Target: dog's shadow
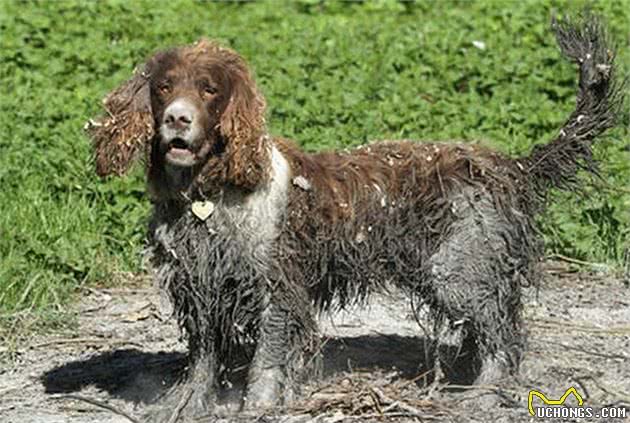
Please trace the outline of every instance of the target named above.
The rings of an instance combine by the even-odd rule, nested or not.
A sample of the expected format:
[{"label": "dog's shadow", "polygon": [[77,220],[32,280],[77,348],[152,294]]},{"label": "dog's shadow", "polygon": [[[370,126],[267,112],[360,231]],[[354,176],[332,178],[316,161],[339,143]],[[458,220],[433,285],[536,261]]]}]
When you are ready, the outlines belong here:
[{"label": "dog's shadow", "polygon": [[[151,403],[177,383],[185,372],[187,363],[185,354],[180,352],[145,352],[134,349],[123,349],[102,353],[83,360],[72,361],[45,372],[40,378],[47,394],[65,394],[77,392],[90,386],[106,392],[113,397],[136,403]],[[366,371],[396,371],[398,377],[406,379],[415,379],[430,368],[426,354],[427,348],[423,338],[394,335],[365,335],[354,337],[328,338],[323,346],[324,378],[344,372],[357,370]],[[472,382],[471,366],[463,359],[459,365],[447,373],[451,382],[458,384],[468,384]],[[235,385],[229,390],[233,393],[243,389],[245,372],[241,372],[230,380]]]}]

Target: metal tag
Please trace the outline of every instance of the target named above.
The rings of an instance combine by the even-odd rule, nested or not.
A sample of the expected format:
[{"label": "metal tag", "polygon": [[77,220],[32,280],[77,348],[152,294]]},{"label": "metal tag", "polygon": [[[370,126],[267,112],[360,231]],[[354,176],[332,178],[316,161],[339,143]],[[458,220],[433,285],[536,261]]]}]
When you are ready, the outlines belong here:
[{"label": "metal tag", "polygon": [[215,207],[212,201],[197,201],[192,203],[191,209],[193,214],[198,218],[204,222],[214,211]]}]

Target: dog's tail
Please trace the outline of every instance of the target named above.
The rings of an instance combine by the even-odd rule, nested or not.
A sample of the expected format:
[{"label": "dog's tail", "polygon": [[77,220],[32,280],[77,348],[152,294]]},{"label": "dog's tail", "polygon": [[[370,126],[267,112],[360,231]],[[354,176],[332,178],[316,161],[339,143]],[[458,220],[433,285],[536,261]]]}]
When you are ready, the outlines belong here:
[{"label": "dog's tail", "polygon": [[610,45],[610,41],[600,21],[590,14],[581,18],[580,22],[567,20],[559,21],[553,18],[552,26],[562,53],[579,66],[579,82],[576,108],[553,141],[547,144],[535,147],[531,154],[517,161],[518,166],[527,173],[536,193],[543,201],[550,188],[570,189],[575,187],[578,182],[577,173],[581,168],[597,175],[597,166],[592,153],[592,144],[595,139],[617,123],[623,109],[625,91],[627,87],[627,79],[619,79],[616,74],[615,55]]}]

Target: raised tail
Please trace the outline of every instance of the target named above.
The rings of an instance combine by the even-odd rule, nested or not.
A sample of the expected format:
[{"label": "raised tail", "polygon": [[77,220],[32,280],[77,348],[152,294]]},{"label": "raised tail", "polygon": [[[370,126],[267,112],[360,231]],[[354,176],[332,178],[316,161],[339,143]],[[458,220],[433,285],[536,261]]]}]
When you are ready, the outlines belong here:
[{"label": "raised tail", "polygon": [[595,139],[617,123],[623,109],[625,91],[627,87],[627,79],[617,79],[615,63],[615,54],[610,44],[610,40],[601,22],[593,15],[586,15],[579,22],[566,19],[559,21],[553,18],[552,29],[563,54],[579,66],[579,82],[576,108],[553,141],[547,144],[535,147],[530,155],[518,160],[519,166],[528,173],[537,194],[544,198],[550,188],[570,189],[578,183],[577,173],[581,168],[593,173],[597,173],[597,167],[592,152],[592,144]]}]

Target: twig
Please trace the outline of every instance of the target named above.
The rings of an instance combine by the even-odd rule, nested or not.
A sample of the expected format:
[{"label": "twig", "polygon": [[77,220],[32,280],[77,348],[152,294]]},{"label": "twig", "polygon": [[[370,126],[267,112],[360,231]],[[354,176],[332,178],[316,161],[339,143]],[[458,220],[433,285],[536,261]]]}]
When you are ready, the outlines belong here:
[{"label": "twig", "polygon": [[181,412],[187,404],[193,394],[193,390],[189,387],[182,395],[181,399],[168,421],[168,423],[176,423],[180,416]]},{"label": "twig", "polygon": [[27,348],[34,349],[56,345],[75,344],[97,344],[120,345],[129,345],[141,348],[144,346],[133,342],[125,341],[113,341],[109,339],[97,338],[76,338],[72,339],[63,339],[53,340],[32,345]]},{"label": "twig", "polygon": [[547,273],[564,276],[565,275],[571,275],[580,272],[579,268],[574,266],[568,265],[564,262],[552,261],[548,261],[544,263],[544,272]]},{"label": "twig", "polygon": [[369,395],[372,400],[377,412],[381,415],[383,415],[383,411],[380,405],[380,399],[376,393],[375,392],[374,388],[373,388],[369,390]]},{"label": "twig", "polygon": [[555,253],[554,253],[544,257],[547,259],[556,259],[562,261],[563,261],[574,264],[592,267],[601,267],[605,265],[602,263],[597,263],[585,261],[565,256],[561,254]]},{"label": "twig", "polygon": [[[421,411],[414,407],[408,404],[398,401],[398,407],[413,416],[421,418],[425,415]],[[380,389],[376,388],[370,388],[372,392],[374,392],[378,397],[380,401],[384,404],[391,404],[397,402],[385,395]]]},{"label": "twig", "polygon": [[267,423],[267,417],[263,414],[258,416],[254,422],[255,423]]},{"label": "twig", "polygon": [[427,387],[426,394],[428,398],[434,398],[436,394],[442,391],[445,385],[442,383],[442,379],[445,377],[439,358],[437,358],[433,366],[433,370],[435,374],[434,379],[431,384]]},{"label": "twig", "polygon": [[34,349],[56,345],[74,344],[81,343],[91,343],[100,344],[108,342],[108,341],[102,338],[75,338],[71,339],[61,339],[48,341],[28,346],[29,349]]},{"label": "twig", "polygon": [[139,288],[130,288],[132,289],[124,288],[103,288],[98,290],[107,294],[151,294],[155,292],[155,289],[145,288],[147,289]]},{"label": "twig", "polygon": [[574,376],[574,379],[579,388],[582,395],[583,400],[585,401],[589,401],[590,397],[590,393],[586,386],[580,378],[575,378]]},{"label": "twig", "polygon": [[379,414],[377,413],[364,414],[353,416],[343,415],[343,421],[352,420],[361,420],[381,418],[412,417],[421,421],[423,421],[421,417],[412,414],[408,412],[396,412]]},{"label": "twig", "polygon": [[456,385],[455,384],[446,386],[449,388],[465,390],[469,392],[474,391],[486,391],[485,393],[481,392],[475,395],[469,396],[465,396],[462,398],[455,400],[455,403],[460,403],[475,398],[479,398],[484,396],[493,394],[497,396],[507,404],[514,406],[518,406],[518,401],[508,395],[509,394],[518,397],[522,393],[517,391],[500,387],[497,385]]},{"label": "twig", "polygon": [[403,384],[401,388],[406,388],[410,386],[419,380],[426,377],[427,376],[431,373],[434,372],[434,369],[430,369],[426,371],[421,373],[413,378],[407,381]]},{"label": "twig", "polygon": [[630,402],[630,394],[622,391],[615,391],[606,385],[604,385],[597,379],[591,375],[586,375],[579,377],[575,377],[576,381],[583,385],[582,379],[586,379],[590,380],[600,389],[604,392],[615,397],[619,399],[623,402]]},{"label": "twig", "polygon": [[484,390],[502,396],[507,393],[517,396],[521,395],[522,392],[511,389],[504,388],[497,385],[488,384],[472,385],[464,385],[450,384],[446,386],[449,388],[472,391],[473,390]]},{"label": "twig", "polygon": [[535,326],[545,328],[553,327],[565,329],[570,329],[575,331],[595,333],[616,334],[630,334],[630,325],[620,325],[615,327],[603,328],[595,326],[580,325],[560,320],[556,321],[549,319],[531,319],[530,326]]},{"label": "twig", "polygon": [[107,301],[105,302],[109,302],[112,298],[110,295],[104,292],[100,289],[96,289],[84,286],[80,289],[85,291],[89,294],[94,295],[100,297],[104,297]]},{"label": "twig", "polygon": [[53,399],[57,400],[64,399],[71,399],[85,402],[90,404],[107,410],[121,416],[126,418],[133,423],[142,423],[141,421],[122,411],[104,402],[81,396],[73,394],[68,394],[55,397]]},{"label": "twig", "polygon": [[613,359],[630,360],[630,356],[625,355],[621,354],[610,354],[602,353],[585,349],[580,347],[576,347],[558,342],[550,341],[546,340],[548,341],[544,341],[545,344],[549,344],[556,345],[562,347],[566,349],[578,351],[587,354],[605,358]]},{"label": "twig", "polygon": [[79,313],[82,314],[87,314],[96,312],[105,309],[108,305],[109,304],[106,303],[93,307],[81,310],[79,310]]},{"label": "twig", "polygon": [[0,390],[0,398],[5,398],[7,393],[17,390],[23,390],[32,386],[33,384],[32,382],[25,385],[17,385]]},{"label": "twig", "polygon": [[446,386],[448,388],[466,390],[483,390],[487,391],[496,392],[499,386],[495,385],[485,385],[481,384],[477,385],[464,385],[450,384]]}]

